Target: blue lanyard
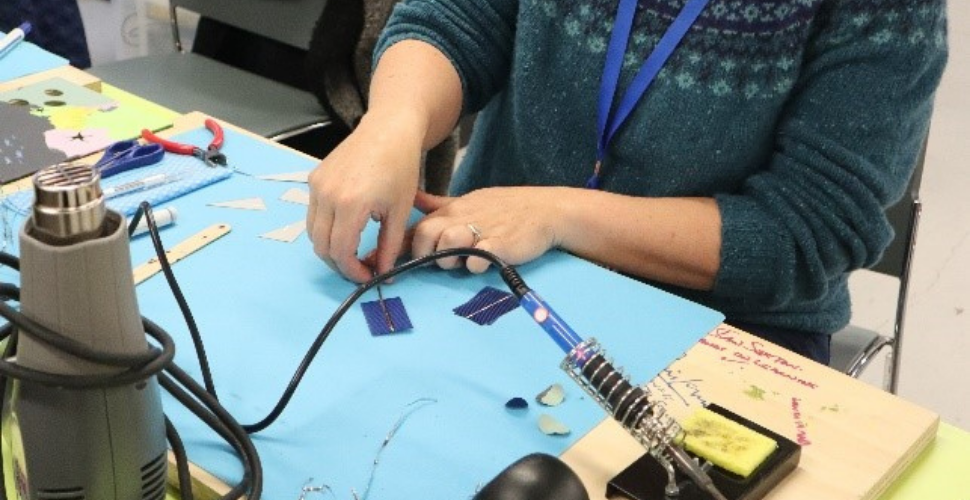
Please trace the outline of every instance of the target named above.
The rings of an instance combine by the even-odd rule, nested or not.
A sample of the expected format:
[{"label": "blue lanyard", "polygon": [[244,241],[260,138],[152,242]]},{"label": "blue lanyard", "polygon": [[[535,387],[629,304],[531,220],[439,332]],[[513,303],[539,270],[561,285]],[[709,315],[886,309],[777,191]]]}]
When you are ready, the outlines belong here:
[{"label": "blue lanyard", "polygon": [[620,0],[612,35],[607,50],[607,55],[599,92],[597,121],[598,129],[598,138],[596,162],[592,176],[586,182],[586,188],[598,189],[600,182],[600,171],[607,149],[615,134],[628,117],[654,80],[661,69],[710,0],[689,0],[650,54],[624,94],[615,111],[611,113],[625,52],[629,41],[638,0]]}]

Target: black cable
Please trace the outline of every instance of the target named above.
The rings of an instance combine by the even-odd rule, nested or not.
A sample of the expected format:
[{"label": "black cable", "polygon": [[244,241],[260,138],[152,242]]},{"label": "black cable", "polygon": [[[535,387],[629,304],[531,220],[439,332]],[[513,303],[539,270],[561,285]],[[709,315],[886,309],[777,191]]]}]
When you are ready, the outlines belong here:
[{"label": "black cable", "polygon": [[218,399],[203,341],[194,317],[175,277],[159,234],[150,202],[145,201],[140,204],[129,225],[129,236],[133,233],[143,214],[146,219],[149,229],[150,236],[163,273],[184,318],[200,364],[201,374],[206,390],[212,395]]},{"label": "black cable", "polygon": [[[164,369],[179,383],[177,384],[165,374],[158,374],[159,384],[177,400],[187,408],[235,449],[243,465],[243,478],[223,496],[221,500],[235,500],[245,496],[252,500],[258,500],[261,495],[263,480],[261,462],[257,451],[249,436],[242,427],[218,401],[209,371],[207,357],[196,325],[166,256],[150,204],[143,202],[132,219],[129,228],[129,236],[133,232],[143,214],[146,218],[149,233],[161,266],[171,290],[176,297],[188,325],[196,347],[196,352],[207,386],[203,388],[191,377],[172,362]],[[180,488],[185,499],[185,490],[180,471]]]},{"label": "black cable", "polygon": [[[171,382],[161,374],[158,379],[166,390],[203,420],[226,441],[234,444],[244,461],[248,459],[259,463],[258,455],[247,434],[261,431],[274,422],[285,408],[323,343],[349,308],[366,292],[381,283],[400,274],[428,264],[438,259],[453,256],[477,256],[490,261],[502,270],[503,278],[510,274],[518,277],[516,271],[495,254],[476,248],[457,248],[438,252],[406,262],[360,285],[335,311],[308,351],[277,404],[268,416],[256,424],[238,426],[244,436],[233,436],[230,429],[223,429],[196,407],[196,403],[185,395],[179,394]],[[206,382],[205,392],[193,392],[194,396],[203,402],[213,413],[223,413],[223,419],[236,420],[219,404],[209,371],[207,358],[199,333],[167,259],[159,236],[150,205],[143,203],[129,225],[129,234],[133,231],[144,212],[160,263],[171,289],[176,296],[190,329]],[[192,387],[195,381],[173,364],[165,369],[185,387]],[[254,474],[252,489],[261,491],[262,485],[261,467],[253,467],[261,473]],[[244,478],[236,488],[243,489],[245,480],[249,477],[250,467],[244,467]]]},{"label": "black cable", "polygon": [[0,300],[4,301],[11,300],[19,301],[20,291],[19,287],[9,283],[0,283]]},{"label": "black cable", "polygon": [[[149,320],[142,318],[145,331],[162,345],[162,350],[154,349],[159,355],[147,363],[131,366],[126,370],[116,373],[101,375],[65,375],[45,372],[26,367],[0,358],[0,373],[10,378],[27,380],[49,386],[77,389],[86,389],[115,387],[139,382],[160,372],[166,364],[170,363],[174,356],[174,343],[169,335]],[[19,322],[7,315],[7,309],[13,309],[1,302],[4,307],[0,307],[0,315],[11,322],[0,333],[0,339],[9,337]],[[78,353],[70,349],[63,349],[65,353],[81,357]],[[21,333],[32,334],[29,330],[18,327]]]},{"label": "black cable", "polygon": [[6,252],[0,252],[0,265],[8,267],[18,271],[20,270],[20,264],[19,259],[15,256]]},{"label": "black cable", "polygon": [[[261,495],[263,479],[261,463],[256,449],[250,438],[243,428],[219,402],[215,395],[214,387],[203,388],[193,379],[172,362],[165,369],[178,383],[163,374],[158,375],[159,384],[177,400],[187,408],[235,449],[243,465],[243,478],[223,496],[221,500],[236,500],[245,496],[252,500],[258,500]],[[208,363],[199,332],[166,256],[150,204],[142,202],[129,227],[129,236],[144,214],[156,253],[171,290],[176,296],[196,345],[196,353],[203,370],[203,378],[209,372]],[[184,491],[180,475],[180,489]],[[208,385],[212,384],[211,377],[208,377]]]},{"label": "black cable", "polygon": [[[127,228],[127,232],[130,240],[133,237],[134,233],[137,228],[140,221],[143,215],[144,210],[140,204],[139,207],[133,215],[131,219]],[[142,204],[147,203],[146,201]]]},{"label": "black cable", "polygon": [[[157,348],[151,347],[141,354],[130,354],[108,353],[96,350],[73,339],[62,335],[31,319],[4,302],[0,300],[0,316],[6,319],[22,332],[47,345],[94,363],[118,367],[136,367],[149,363],[162,354]],[[5,288],[9,290],[13,285],[8,284]]]},{"label": "black cable", "polygon": [[[187,408],[235,449],[243,465],[243,478],[223,496],[221,500],[236,500],[245,496],[250,500],[258,500],[261,495],[263,479],[261,463],[257,450],[245,430],[219,402],[215,395],[215,390],[209,372],[208,362],[199,332],[166,256],[155,220],[149,203],[143,201],[128,227],[130,236],[143,214],[146,218],[148,229],[161,267],[166,277],[171,290],[176,297],[196,345],[196,353],[208,387],[203,388],[193,379],[174,363],[170,363],[165,369],[175,380],[178,384],[164,374],[158,374],[159,384],[177,400]],[[184,483],[180,473],[180,488],[185,499]]]},{"label": "black cable", "polygon": [[[225,500],[235,500],[248,493],[249,500],[258,500],[262,490],[262,470],[258,453],[248,434],[259,432],[273,423],[287,406],[314,358],[341,318],[364,293],[391,278],[440,259],[455,256],[473,256],[483,258],[499,267],[502,277],[519,297],[527,289],[515,270],[494,254],[477,248],[457,248],[440,251],[404,263],[360,285],[338,307],[311,345],[277,403],[267,416],[255,424],[242,426],[223,408],[216,397],[207,359],[198,330],[166,257],[150,207],[144,202],[130,224],[129,235],[144,213],[160,264],[189,327],[202,369],[206,387],[202,388],[187,374],[171,362],[174,345],[163,329],[143,318],[147,332],[162,344],[162,350],[154,349],[144,357],[151,358],[141,365],[131,363],[143,359],[96,352],[71,339],[66,338],[30,320],[3,302],[0,302],[0,314],[21,330],[50,345],[82,358],[115,366],[129,366],[131,370],[105,377],[87,377],[79,384],[103,384],[134,377],[149,369],[157,376],[160,385],[232,446],[243,462],[244,475],[241,481],[221,498]],[[78,384],[79,377],[64,377],[31,370],[0,360],[0,378],[8,376],[33,380],[43,379],[58,384]],[[17,270],[20,261],[0,251],[0,262]],[[11,285],[0,289],[0,296],[19,297],[19,289]],[[182,479],[188,466],[179,466],[180,490],[192,484]],[[185,392],[169,377],[157,371],[159,365],[190,393]],[[0,332],[0,339],[9,335],[9,325]]]},{"label": "black cable", "polygon": [[288,404],[298,386],[322,345],[327,339],[338,322],[347,311],[365,292],[395,276],[430,263],[442,258],[457,256],[473,256],[485,259],[499,267],[504,279],[507,274],[518,276],[514,269],[493,253],[473,247],[467,248],[456,248],[439,251],[404,263],[382,274],[376,276],[369,281],[358,286],[353,293],[344,300],[337,308],[311,345],[277,403],[267,416],[253,424],[242,425],[244,429],[251,434],[262,431],[270,425],[277,419]]},{"label": "black cable", "polygon": [[236,450],[243,463],[244,474],[242,480],[224,496],[223,500],[238,499],[248,491],[248,499],[258,499],[261,495],[263,480],[261,463],[258,453],[249,436],[238,422],[223,408],[219,402],[200,386],[188,375],[174,364],[166,368],[166,372],[176,381],[188,390],[191,395],[180,389],[171,378],[164,374],[159,375],[159,382],[168,392],[224,439]]},{"label": "black cable", "polygon": [[[227,427],[220,422],[211,414],[206,414],[207,409],[193,394],[191,390],[184,389],[172,378],[163,373],[160,377],[164,377],[164,384],[162,378],[159,383],[180,402],[194,413],[226,442],[235,447],[236,437],[231,433]],[[195,412],[200,412],[204,415],[199,415]]]},{"label": "black cable", "polygon": [[[32,370],[7,361],[12,348],[16,345],[17,333],[13,320],[0,330],[0,339],[8,338],[7,352],[0,362],[0,380],[3,384],[0,397],[5,397],[6,379],[11,378],[64,387],[92,389],[136,383],[156,374],[160,382],[169,381],[169,392],[227,440],[239,453],[244,465],[244,479],[221,498],[225,500],[237,500],[245,495],[252,500],[259,500],[262,487],[262,473],[257,451],[245,431],[221,406],[217,400],[200,387],[187,375],[171,362],[174,355],[174,344],[166,332],[149,320],[142,318],[146,333],[157,339],[162,345],[161,355],[150,363],[119,374],[104,376],[66,376]],[[161,368],[178,373],[180,383],[192,389],[195,396],[206,403],[204,407],[176,387],[172,388],[171,381],[160,372]],[[5,492],[0,487],[0,500],[6,500]]]},{"label": "black cable", "polygon": [[182,391],[174,381],[163,374],[158,377],[159,384],[180,403],[188,409],[227,442],[238,454],[243,463],[243,476],[237,484],[221,497],[222,500],[238,500],[244,495],[250,486],[251,478],[249,458],[241,453],[242,447],[237,441],[218,421],[214,416],[210,413],[197,401],[184,391]]},{"label": "black cable", "polygon": [[194,497],[187,456],[184,445],[178,432],[167,416],[164,418],[165,426],[166,436],[175,459],[181,500],[194,500]]}]

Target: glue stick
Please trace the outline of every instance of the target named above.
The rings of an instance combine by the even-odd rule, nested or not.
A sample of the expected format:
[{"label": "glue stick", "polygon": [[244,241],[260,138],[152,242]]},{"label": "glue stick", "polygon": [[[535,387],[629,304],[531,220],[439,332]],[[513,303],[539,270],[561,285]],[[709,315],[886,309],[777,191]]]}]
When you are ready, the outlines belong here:
[{"label": "glue stick", "polygon": [[[170,207],[153,210],[153,214],[155,222],[158,228],[162,228],[172,224],[177,220],[177,212],[175,207]],[[144,233],[148,231],[148,227],[147,218],[142,217],[131,236],[134,237]]]}]

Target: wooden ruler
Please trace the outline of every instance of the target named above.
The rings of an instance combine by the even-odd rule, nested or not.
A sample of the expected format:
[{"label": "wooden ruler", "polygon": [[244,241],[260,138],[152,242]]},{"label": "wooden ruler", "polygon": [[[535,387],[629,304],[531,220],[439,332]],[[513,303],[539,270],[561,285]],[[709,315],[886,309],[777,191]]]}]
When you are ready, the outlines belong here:
[{"label": "wooden ruler", "polygon": [[[228,224],[220,223],[209,227],[183,241],[165,252],[169,263],[173,265],[183,259],[230,232],[231,228]],[[134,283],[138,285],[162,270],[161,264],[156,256],[133,270]]]}]

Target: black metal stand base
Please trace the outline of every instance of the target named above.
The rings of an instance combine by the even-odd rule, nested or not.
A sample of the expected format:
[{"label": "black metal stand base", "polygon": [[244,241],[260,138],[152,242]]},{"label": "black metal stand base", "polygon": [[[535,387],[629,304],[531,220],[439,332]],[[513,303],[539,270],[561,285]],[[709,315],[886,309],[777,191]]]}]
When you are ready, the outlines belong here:
[{"label": "black metal stand base", "polygon": [[[760,500],[798,466],[800,457],[801,447],[790,440],[750,421],[724,408],[711,404],[706,408],[722,415],[778,442],[778,448],[749,476],[745,478],[715,466],[709,472],[718,490],[730,500]],[[633,500],[710,500],[710,495],[700,489],[678,471],[677,479],[680,486],[680,494],[676,497],[665,497],[665,487],[667,483],[667,472],[650,455],[644,455],[611,480],[607,487],[607,498],[624,497]]]}]

